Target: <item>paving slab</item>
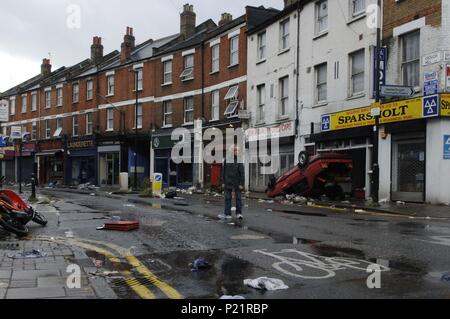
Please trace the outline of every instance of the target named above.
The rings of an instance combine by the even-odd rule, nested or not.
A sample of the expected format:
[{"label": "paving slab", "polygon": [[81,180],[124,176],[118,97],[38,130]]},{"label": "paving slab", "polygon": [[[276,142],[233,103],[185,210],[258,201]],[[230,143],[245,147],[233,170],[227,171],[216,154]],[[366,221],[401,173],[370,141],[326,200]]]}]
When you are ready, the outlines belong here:
[{"label": "paving slab", "polygon": [[9,289],[14,288],[36,288],[37,286],[37,282],[34,278],[34,280],[13,280],[9,285]]},{"label": "paving slab", "polygon": [[34,299],[55,298],[66,297],[65,290],[59,287],[52,287],[50,288],[22,288],[8,289],[6,299]]},{"label": "paving slab", "polygon": [[0,299],[4,299],[5,295],[6,295],[6,289],[0,288]]},{"label": "paving slab", "polygon": [[56,277],[60,276],[60,274],[59,270],[17,270],[19,271],[14,270],[12,276],[12,280],[31,280],[36,279],[39,277]]},{"label": "paving slab", "polygon": [[11,276],[12,271],[10,270],[0,270],[0,279],[9,279]]}]

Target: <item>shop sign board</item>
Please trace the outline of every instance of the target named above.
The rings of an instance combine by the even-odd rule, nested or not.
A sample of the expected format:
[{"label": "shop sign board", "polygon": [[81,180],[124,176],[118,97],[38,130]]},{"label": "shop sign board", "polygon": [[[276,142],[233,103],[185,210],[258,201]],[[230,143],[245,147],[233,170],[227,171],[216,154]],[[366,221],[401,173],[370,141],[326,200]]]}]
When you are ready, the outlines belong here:
[{"label": "shop sign board", "polygon": [[[373,106],[369,106],[367,107],[359,108],[336,113],[322,115],[321,122],[322,131],[329,131],[352,128],[373,125],[375,125],[375,119],[372,113]],[[380,109],[380,124],[413,120],[422,118],[423,113],[422,108],[423,103],[421,97],[412,99],[384,104],[379,105]]]},{"label": "shop sign board", "polygon": [[441,116],[446,117],[450,117],[450,94],[445,94],[441,95],[441,103],[440,110]]},{"label": "shop sign board", "polygon": [[431,95],[433,96],[428,96],[423,98],[423,116],[424,118],[433,117],[439,116],[439,95]]},{"label": "shop sign board", "polygon": [[444,160],[450,160],[450,135],[444,135]]}]

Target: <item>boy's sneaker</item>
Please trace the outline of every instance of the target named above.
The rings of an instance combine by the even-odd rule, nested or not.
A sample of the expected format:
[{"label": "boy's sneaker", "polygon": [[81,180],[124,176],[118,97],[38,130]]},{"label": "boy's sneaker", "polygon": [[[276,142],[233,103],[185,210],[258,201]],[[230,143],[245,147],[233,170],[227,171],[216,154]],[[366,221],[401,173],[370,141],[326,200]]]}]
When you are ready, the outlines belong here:
[{"label": "boy's sneaker", "polygon": [[237,217],[237,219],[242,221],[244,218],[242,214],[238,214]]},{"label": "boy's sneaker", "polygon": [[232,216],[222,214],[217,216],[222,220],[228,221],[232,219]]}]

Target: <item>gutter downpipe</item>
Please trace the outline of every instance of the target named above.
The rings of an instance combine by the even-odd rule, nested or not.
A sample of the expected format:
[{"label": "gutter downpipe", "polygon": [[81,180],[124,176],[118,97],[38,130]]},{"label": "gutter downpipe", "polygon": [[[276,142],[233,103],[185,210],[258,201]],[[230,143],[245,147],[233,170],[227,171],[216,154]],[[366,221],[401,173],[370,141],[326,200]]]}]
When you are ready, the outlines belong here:
[{"label": "gutter downpipe", "polygon": [[297,3],[297,47],[296,68],[296,110],[295,137],[298,138],[299,136],[299,129],[300,121],[299,114],[300,110],[299,99],[299,76],[300,70],[299,72],[300,60],[300,14],[303,10],[303,6],[299,0]]}]

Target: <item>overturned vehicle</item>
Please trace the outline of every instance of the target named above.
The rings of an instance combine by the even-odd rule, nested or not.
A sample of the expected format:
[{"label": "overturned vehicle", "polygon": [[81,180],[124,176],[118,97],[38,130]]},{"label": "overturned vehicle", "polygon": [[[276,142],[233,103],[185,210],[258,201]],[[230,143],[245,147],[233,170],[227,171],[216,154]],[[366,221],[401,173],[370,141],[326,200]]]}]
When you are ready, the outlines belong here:
[{"label": "overturned vehicle", "polygon": [[347,185],[351,184],[351,172],[353,168],[353,161],[350,155],[338,153],[323,153],[310,158],[306,152],[301,152],[299,156],[299,164],[278,178],[272,177],[266,191],[267,196],[273,198],[279,196],[294,194],[307,197],[319,197],[324,195],[333,200],[336,199],[343,200],[345,197],[345,189]]}]

